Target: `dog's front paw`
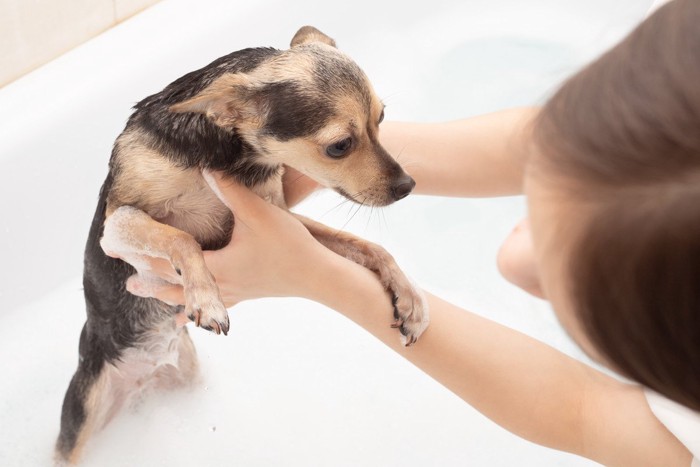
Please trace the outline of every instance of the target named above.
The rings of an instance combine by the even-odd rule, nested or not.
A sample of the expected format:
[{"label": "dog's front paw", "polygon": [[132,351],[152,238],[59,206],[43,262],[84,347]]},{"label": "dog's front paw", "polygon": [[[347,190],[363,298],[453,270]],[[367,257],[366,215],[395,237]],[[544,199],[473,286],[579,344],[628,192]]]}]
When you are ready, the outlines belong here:
[{"label": "dog's front paw", "polygon": [[393,294],[394,317],[395,321],[391,327],[398,328],[401,334],[401,342],[406,346],[410,346],[414,344],[427,327],[429,323],[429,312],[427,300],[424,294],[420,288],[409,282],[405,285],[400,284],[396,284],[390,289]]},{"label": "dog's front paw", "polygon": [[219,296],[218,290],[215,284],[185,286],[185,313],[196,325],[219,334],[227,335],[229,328],[229,319],[227,311]]}]

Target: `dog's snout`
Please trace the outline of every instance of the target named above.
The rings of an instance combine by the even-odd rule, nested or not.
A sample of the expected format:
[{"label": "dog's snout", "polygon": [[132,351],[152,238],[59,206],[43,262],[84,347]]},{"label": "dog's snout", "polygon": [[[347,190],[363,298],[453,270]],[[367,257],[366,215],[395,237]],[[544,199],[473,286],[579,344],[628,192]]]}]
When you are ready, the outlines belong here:
[{"label": "dog's snout", "polygon": [[396,180],[392,187],[392,194],[395,200],[399,200],[405,198],[412,191],[416,184],[414,180],[408,175],[404,174]]}]

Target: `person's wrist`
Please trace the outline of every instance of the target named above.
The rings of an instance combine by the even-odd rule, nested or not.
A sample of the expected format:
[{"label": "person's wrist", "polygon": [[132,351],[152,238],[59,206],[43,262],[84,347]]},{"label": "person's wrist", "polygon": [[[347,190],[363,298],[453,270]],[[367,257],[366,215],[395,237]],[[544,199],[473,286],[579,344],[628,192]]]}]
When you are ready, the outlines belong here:
[{"label": "person's wrist", "polygon": [[352,263],[348,260],[321,246],[323,250],[311,260],[308,261],[305,270],[302,274],[298,294],[301,297],[321,303],[328,303],[333,297],[334,289],[337,288],[338,281],[348,280],[344,277],[349,274],[348,265]]},{"label": "person's wrist", "polygon": [[320,261],[314,262],[313,270],[307,277],[306,286],[302,297],[315,301],[344,314],[352,313],[351,309],[361,303],[369,302],[372,297],[389,300],[387,294],[375,273],[358,264],[327,250],[327,254]]}]

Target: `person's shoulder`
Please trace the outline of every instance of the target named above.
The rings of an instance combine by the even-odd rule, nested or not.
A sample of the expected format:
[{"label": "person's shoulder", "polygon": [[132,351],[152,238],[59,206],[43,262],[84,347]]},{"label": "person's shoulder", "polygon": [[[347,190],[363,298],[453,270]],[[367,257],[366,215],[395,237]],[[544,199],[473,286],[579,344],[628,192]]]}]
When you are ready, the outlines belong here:
[{"label": "person's shoulder", "polygon": [[645,389],[644,392],[648,403],[653,413],[666,427],[675,436],[691,451],[695,458],[692,467],[700,467],[700,413],[671,400],[649,389]]}]

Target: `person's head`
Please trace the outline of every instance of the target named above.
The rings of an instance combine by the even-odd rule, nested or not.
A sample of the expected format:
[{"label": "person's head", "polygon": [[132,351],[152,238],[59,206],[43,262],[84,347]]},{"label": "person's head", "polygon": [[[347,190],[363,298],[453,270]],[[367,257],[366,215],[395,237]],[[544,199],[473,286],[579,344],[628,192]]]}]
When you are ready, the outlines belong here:
[{"label": "person's head", "polygon": [[566,329],[587,352],[619,372],[688,407],[700,411],[700,2],[696,0],[674,0],[651,16],[618,45],[565,83],[543,108],[533,125],[533,148],[527,164],[525,183],[535,257],[539,266],[541,286]]}]

